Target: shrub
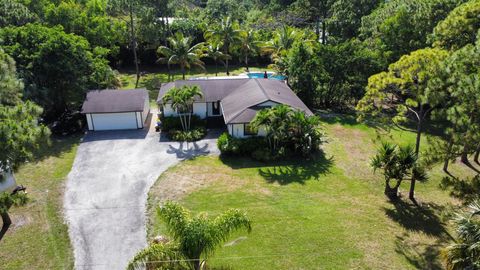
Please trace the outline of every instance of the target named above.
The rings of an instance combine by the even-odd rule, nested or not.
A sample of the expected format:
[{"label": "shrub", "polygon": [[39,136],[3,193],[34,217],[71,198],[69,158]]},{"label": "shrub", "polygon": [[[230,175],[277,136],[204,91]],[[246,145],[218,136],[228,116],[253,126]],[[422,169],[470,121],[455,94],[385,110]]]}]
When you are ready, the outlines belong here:
[{"label": "shrub", "polygon": [[195,128],[191,130],[186,132],[182,130],[173,129],[169,130],[168,135],[168,136],[171,140],[178,141],[186,141],[188,142],[197,141],[205,137],[206,133],[206,129],[204,128]]},{"label": "shrub", "polygon": [[249,156],[256,150],[262,148],[266,148],[267,144],[264,137],[259,137],[237,138],[231,136],[227,133],[223,133],[217,140],[217,146],[222,154],[231,154],[236,155]]},{"label": "shrub", "polygon": [[227,133],[223,133],[218,139],[217,142],[217,146],[223,155],[224,154],[239,154],[240,152],[240,139],[235,138],[231,136]]},{"label": "shrub", "polygon": [[274,160],[276,158],[271,152],[268,148],[260,148],[252,152],[251,157],[256,160],[266,162]]},{"label": "shrub", "polygon": [[[182,130],[182,127],[181,122],[179,117],[175,116],[170,116],[168,117],[162,117],[161,121],[162,125],[162,131],[169,132],[167,131],[174,130]],[[202,128],[206,127],[206,120],[202,119],[198,116],[196,115],[192,115],[191,122],[191,127],[193,127],[193,129],[198,128]]]}]

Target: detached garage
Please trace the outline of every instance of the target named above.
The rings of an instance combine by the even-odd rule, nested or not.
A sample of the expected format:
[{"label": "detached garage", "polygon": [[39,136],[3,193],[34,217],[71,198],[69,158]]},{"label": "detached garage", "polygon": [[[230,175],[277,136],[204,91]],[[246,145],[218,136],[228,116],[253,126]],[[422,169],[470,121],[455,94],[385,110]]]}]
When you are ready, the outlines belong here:
[{"label": "detached garage", "polygon": [[86,99],[82,107],[82,111],[86,116],[88,125],[88,129],[92,131],[109,130],[136,129],[142,129],[150,111],[148,92],[146,89],[137,89],[133,90],[98,90],[88,92]]}]

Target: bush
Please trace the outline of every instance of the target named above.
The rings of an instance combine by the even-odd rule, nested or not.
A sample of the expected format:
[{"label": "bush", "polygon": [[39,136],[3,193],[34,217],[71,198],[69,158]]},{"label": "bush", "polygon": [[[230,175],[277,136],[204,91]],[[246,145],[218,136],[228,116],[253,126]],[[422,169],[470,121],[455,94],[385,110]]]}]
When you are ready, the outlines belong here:
[{"label": "bush", "polygon": [[268,148],[261,148],[252,152],[251,157],[256,160],[266,162],[276,159],[276,158],[271,152]]},{"label": "bush", "polygon": [[205,137],[206,133],[206,129],[204,128],[195,128],[191,130],[186,132],[182,130],[171,129],[168,133],[168,137],[172,140],[177,141],[186,141],[188,142],[197,141]]},{"label": "bush", "polygon": [[[175,116],[171,116],[167,117],[164,117],[161,119],[162,131],[169,132],[167,131],[174,130],[182,130],[182,127],[181,122],[179,117]],[[195,129],[196,128],[202,128],[206,127],[206,120],[202,119],[198,116],[196,115],[192,115],[191,118],[191,127]]]},{"label": "bush", "polygon": [[259,149],[267,148],[267,144],[264,137],[260,137],[238,138],[233,137],[227,133],[223,133],[217,140],[217,146],[222,154],[226,154],[246,156],[250,156],[253,152]]}]

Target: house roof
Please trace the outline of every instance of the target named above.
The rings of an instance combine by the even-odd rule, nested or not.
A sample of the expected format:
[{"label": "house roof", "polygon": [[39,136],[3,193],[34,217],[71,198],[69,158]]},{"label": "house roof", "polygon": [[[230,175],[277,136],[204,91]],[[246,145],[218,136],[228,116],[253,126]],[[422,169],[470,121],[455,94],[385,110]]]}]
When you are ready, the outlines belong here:
[{"label": "house roof", "polygon": [[172,82],[167,83],[161,86],[157,100],[157,104],[161,104],[163,96],[173,87],[181,87],[185,85],[195,85],[199,86],[203,94],[203,97],[196,97],[195,100],[197,102],[214,102],[219,101],[231,93],[237,88],[241,85],[249,81],[249,79],[204,79],[200,80],[180,80]]},{"label": "house roof", "polygon": [[302,102],[289,86],[282,81],[266,79],[212,79],[208,80],[186,80],[170,82],[162,86],[159,92],[157,102],[161,105],[163,96],[173,87],[181,87],[185,85],[198,85],[203,93],[203,97],[195,99],[196,102],[212,102],[221,101],[221,105],[223,110],[223,116],[226,124],[237,123],[248,123],[253,119],[257,111],[261,109],[257,105],[268,101],[272,101],[276,103],[284,104],[303,111],[308,115],[314,115],[303,102]]},{"label": "house roof", "polygon": [[238,88],[231,94],[224,98],[221,102],[225,123],[241,123],[250,122],[256,114],[253,112],[259,110],[255,106],[268,101],[272,101],[277,103],[284,104],[296,109],[304,111],[308,115],[314,115],[308,108],[284,82],[278,80],[260,79],[251,79],[248,83],[244,84]]},{"label": "house roof", "polygon": [[135,89],[131,90],[95,90],[88,92],[82,107],[82,113],[107,113],[130,112],[134,112],[143,111],[145,106],[146,100],[148,100],[148,91],[145,89]]}]

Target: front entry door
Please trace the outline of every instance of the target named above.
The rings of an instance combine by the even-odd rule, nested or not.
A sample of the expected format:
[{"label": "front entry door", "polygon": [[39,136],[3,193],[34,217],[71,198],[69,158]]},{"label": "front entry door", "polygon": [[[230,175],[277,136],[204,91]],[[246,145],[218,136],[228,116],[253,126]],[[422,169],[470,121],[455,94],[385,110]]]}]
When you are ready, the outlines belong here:
[{"label": "front entry door", "polygon": [[220,101],[216,101],[218,102],[213,102],[212,105],[212,114],[215,115],[220,115]]}]

